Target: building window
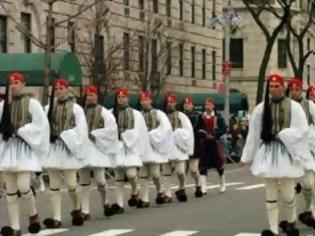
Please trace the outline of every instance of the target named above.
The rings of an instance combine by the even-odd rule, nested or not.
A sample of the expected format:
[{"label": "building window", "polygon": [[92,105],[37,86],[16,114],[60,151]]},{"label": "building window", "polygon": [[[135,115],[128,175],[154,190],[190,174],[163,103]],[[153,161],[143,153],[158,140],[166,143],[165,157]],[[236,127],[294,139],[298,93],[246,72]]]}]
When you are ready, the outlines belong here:
[{"label": "building window", "polygon": [[194,24],[195,22],[195,3],[196,2],[192,1],[191,6],[191,23]]},{"label": "building window", "polygon": [[243,44],[243,39],[231,39],[230,46],[230,60],[232,64],[232,68],[243,68],[244,64]]},{"label": "building window", "polygon": [[194,78],[195,76],[195,48],[193,45],[191,48],[191,77]]},{"label": "building window", "polygon": [[287,55],[286,44],[286,40],[284,39],[279,39],[278,42],[278,68],[287,68]]},{"label": "building window", "polygon": [[68,43],[70,47],[71,52],[75,52],[75,26],[74,22],[70,22],[72,21],[68,22]]},{"label": "building window", "polygon": [[23,50],[23,52],[28,53],[32,52],[31,51],[31,40],[29,36],[27,35],[31,34],[32,30],[31,32],[31,14],[23,12],[21,14],[21,25],[24,31],[25,32],[21,32],[21,38]]},{"label": "building window", "polygon": [[[56,48],[54,47],[56,47],[55,44],[55,20],[53,17],[51,20],[51,25],[48,25],[48,26],[50,33],[50,37],[49,42],[50,40],[51,51],[54,52]],[[48,21],[48,17],[46,20]]]},{"label": "building window", "polygon": [[129,55],[130,57],[129,52],[129,33],[124,33],[123,38],[124,55],[124,70],[129,70]]},{"label": "building window", "polygon": [[125,15],[128,16],[129,16],[130,11],[129,10],[129,0],[123,0],[123,4],[125,5],[124,12]]},{"label": "building window", "polygon": [[166,71],[167,75],[170,75],[171,74],[172,66],[172,47],[171,49],[172,45],[171,42],[167,42],[167,73]]},{"label": "building window", "polygon": [[94,83],[99,84],[102,77],[103,76],[105,75],[105,71],[104,48],[104,36],[99,34],[95,34],[94,37],[94,56],[93,71],[93,75]]},{"label": "building window", "polygon": [[183,76],[183,71],[184,67],[183,69],[184,59],[184,51],[183,44],[179,44],[179,75],[182,76]]},{"label": "building window", "polygon": [[202,51],[202,79],[206,79],[206,51],[204,48]]},{"label": "building window", "polygon": [[216,51],[212,51],[212,78],[215,82],[216,78]]},{"label": "building window", "polygon": [[171,0],[166,0],[166,12],[168,19],[168,24],[170,27],[171,23],[171,13],[172,11]]},{"label": "building window", "polygon": [[145,19],[145,14],[144,10],[145,10],[144,0],[139,0],[139,4],[140,14],[140,19],[143,20]]},{"label": "building window", "polygon": [[202,26],[206,26],[206,11],[205,0],[203,0],[202,11]]},{"label": "building window", "polygon": [[139,49],[138,47],[139,53],[139,69],[142,73],[144,70],[144,38],[143,36],[139,36],[138,38],[139,42]]},{"label": "building window", "polygon": [[158,63],[157,48],[157,41],[156,39],[152,39],[152,50],[151,48],[152,52],[152,72],[157,72],[158,70]]},{"label": "building window", "polygon": [[0,53],[6,53],[7,51],[7,17],[2,15],[0,15]]},{"label": "building window", "polygon": [[157,14],[158,12],[158,0],[153,0],[153,12]]},{"label": "building window", "polygon": [[216,15],[216,0],[212,0],[212,17],[215,17]]},{"label": "building window", "polygon": [[183,18],[183,0],[179,0],[179,18],[182,22]]}]

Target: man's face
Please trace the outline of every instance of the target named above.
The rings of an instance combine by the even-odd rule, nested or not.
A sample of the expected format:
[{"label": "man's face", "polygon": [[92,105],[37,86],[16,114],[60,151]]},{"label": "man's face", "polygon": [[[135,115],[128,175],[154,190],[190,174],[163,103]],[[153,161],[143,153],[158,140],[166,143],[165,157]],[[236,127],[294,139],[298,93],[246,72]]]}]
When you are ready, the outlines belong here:
[{"label": "man's face", "polygon": [[120,105],[127,105],[128,103],[128,96],[121,94],[123,95],[118,95],[117,98],[117,103]]},{"label": "man's face", "polygon": [[296,100],[300,100],[302,95],[302,89],[298,87],[291,87],[290,90],[290,95],[292,99]]},{"label": "man's face", "polygon": [[281,98],[284,94],[284,89],[285,89],[283,85],[278,82],[270,82],[269,85],[269,91],[272,98]]},{"label": "man's face", "polygon": [[205,104],[205,108],[206,112],[212,112],[214,108],[214,104],[210,102],[206,102]]},{"label": "man's face", "polygon": [[68,88],[67,88],[64,86],[56,86],[55,89],[55,95],[58,100],[62,100],[66,98],[67,98],[69,93]]},{"label": "man's face", "polygon": [[189,103],[190,104],[185,103],[184,106],[184,110],[188,112],[189,112],[193,111],[193,107],[194,109],[193,104]]},{"label": "man's face", "polygon": [[149,109],[150,108],[152,104],[152,100],[149,98],[142,98],[140,101],[140,103],[143,109]]},{"label": "man's face", "polygon": [[22,82],[17,80],[11,80],[10,83],[10,89],[13,96],[16,96],[21,94],[22,93],[25,86],[25,83]]},{"label": "man's face", "polygon": [[86,96],[86,104],[96,104],[98,99],[98,98],[97,94],[93,93],[87,93]]},{"label": "man's face", "polygon": [[174,101],[168,101],[167,104],[167,109],[170,110],[175,110],[176,108],[176,104],[178,104]]}]

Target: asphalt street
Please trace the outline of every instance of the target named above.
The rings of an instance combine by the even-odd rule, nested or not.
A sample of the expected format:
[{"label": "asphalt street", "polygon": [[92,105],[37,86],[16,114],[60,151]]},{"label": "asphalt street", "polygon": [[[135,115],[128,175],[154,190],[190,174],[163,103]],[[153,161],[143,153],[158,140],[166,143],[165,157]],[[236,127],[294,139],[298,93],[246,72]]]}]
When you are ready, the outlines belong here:
[{"label": "asphalt street", "polygon": [[[45,235],[68,236],[72,235],[81,236],[116,236],[120,235],[127,236],[187,236],[191,235],[202,236],[258,236],[260,231],[267,228],[267,222],[265,208],[264,184],[262,180],[252,177],[247,169],[231,168],[226,171],[227,189],[226,193],[219,193],[218,178],[216,172],[211,172],[208,178],[208,194],[199,200],[194,197],[194,186],[190,177],[188,179],[188,186],[187,190],[189,198],[187,203],[178,203],[173,197],[173,203],[157,207],[154,201],[155,197],[155,191],[153,187],[151,189],[151,207],[146,209],[135,209],[125,206],[125,214],[115,216],[108,218],[103,217],[103,209],[100,203],[100,198],[96,190],[91,191],[91,214],[92,220],[86,223],[81,227],[72,227],[70,218],[71,204],[68,196],[65,191],[63,195],[63,224],[62,228],[55,231],[43,229],[38,235]],[[50,203],[48,191],[37,194],[37,203],[39,214],[42,220],[50,215]],[[0,226],[8,224],[8,220],[5,197],[0,200]],[[305,236],[315,235],[315,231],[304,226],[299,223],[296,225],[301,231],[300,235]],[[21,217],[24,235],[26,235],[28,221],[27,217],[24,213]],[[300,212],[303,206],[302,196],[298,196],[299,207]],[[129,196],[129,189],[126,188],[125,201],[127,201]],[[174,177],[174,191],[176,188],[176,180]],[[114,191],[110,191],[111,196]]]}]

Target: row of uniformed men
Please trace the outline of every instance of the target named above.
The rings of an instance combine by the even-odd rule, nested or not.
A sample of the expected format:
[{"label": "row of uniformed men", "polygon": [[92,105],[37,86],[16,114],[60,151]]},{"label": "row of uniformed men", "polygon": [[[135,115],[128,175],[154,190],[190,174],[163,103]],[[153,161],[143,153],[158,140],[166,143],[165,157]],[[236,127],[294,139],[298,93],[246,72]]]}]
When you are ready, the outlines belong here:
[{"label": "row of uniformed men", "polygon": [[[0,170],[3,176],[6,188],[8,209],[11,225],[2,228],[1,233],[5,236],[17,236],[21,235],[19,216],[19,198],[25,199],[29,210],[30,220],[28,230],[32,233],[39,233],[41,226],[30,184],[32,172],[41,172],[42,168],[48,170],[53,216],[42,221],[47,228],[61,228],[61,198],[62,174],[73,205],[72,218],[72,225],[81,225],[90,218],[89,211],[89,193],[91,182],[91,170],[94,175],[104,208],[104,215],[109,216],[124,212],[124,202],[123,193],[125,176],[127,176],[131,186],[131,196],[127,205],[142,208],[149,207],[149,180],[152,178],[157,190],[156,204],[168,203],[172,201],[170,177],[175,169],[179,183],[179,188],[176,192],[177,199],[182,202],[188,201],[185,191],[185,178],[186,162],[194,152],[194,135],[191,123],[185,114],[176,110],[176,95],[170,94],[166,97],[167,109],[167,115],[163,112],[152,108],[151,96],[149,92],[142,92],[140,97],[142,113],[128,106],[128,90],[124,88],[116,89],[116,106],[112,112],[98,104],[98,94],[96,86],[88,86],[85,90],[85,104],[83,108],[69,99],[69,85],[67,80],[60,78],[55,81],[51,103],[44,110],[38,101],[24,93],[25,79],[21,73],[14,73],[9,76],[10,88],[12,98],[10,104],[7,98],[1,104],[0,111],[1,119],[0,130],[2,134],[0,145]],[[110,204],[106,190],[106,182],[103,168],[114,168],[116,187],[116,203]],[[195,197],[203,196],[198,168],[198,159],[191,158],[189,162],[190,170],[196,184]],[[139,167],[142,181],[141,196],[137,184],[137,171]],[[164,191],[162,187],[160,169],[163,165],[164,183]],[[80,178],[80,192],[77,186],[77,172]],[[220,190],[225,191],[225,185]]]}]

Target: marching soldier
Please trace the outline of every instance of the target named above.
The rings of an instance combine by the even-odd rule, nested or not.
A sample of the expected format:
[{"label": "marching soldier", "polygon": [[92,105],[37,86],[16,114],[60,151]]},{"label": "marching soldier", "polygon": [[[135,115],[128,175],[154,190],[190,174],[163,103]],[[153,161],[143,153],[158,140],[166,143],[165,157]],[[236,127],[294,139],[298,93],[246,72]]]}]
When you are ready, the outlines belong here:
[{"label": "marching soldier", "polygon": [[172,176],[173,169],[174,167],[179,181],[179,188],[176,192],[176,196],[179,202],[187,202],[187,197],[185,189],[185,181],[186,177],[185,173],[185,169],[186,162],[193,153],[194,145],[194,138],[193,129],[190,121],[188,117],[183,113],[177,110],[176,107],[177,103],[175,94],[168,94],[165,99],[166,109],[166,113],[172,126],[173,133],[170,137],[170,142],[172,142],[172,146],[171,151],[169,155],[169,163],[163,165],[163,174],[165,177],[165,202],[167,203],[172,201],[171,187],[170,176]]},{"label": "marching soldier", "polygon": [[195,153],[197,153],[198,145],[197,139],[198,135],[197,125],[199,118],[200,114],[199,113],[194,111],[194,107],[193,100],[191,97],[187,97],[186,99],[185,97],[183,104],[183,109],[186,116],[190,119],[192,126],[194,130],[194,138],[195,140],[194,145],[194,154],[189,157],[189,169],[194,180],[196,185],[195,196],[196,197],[198,198],[203,196],[200,180],[199,165],[199,156]]},{"label": "marching soldier", "polygon": [[1,143],[0,170],[3,174],[6,188],[9,216],[11,223],[11,227],[7,226],[2,228],[1,233],[4,236],[21,236],[20,221],[19,196],[27,203],[28,211],[30,216],[28,229],[30,233],[38,233],[41,229],[40,222],[35,204],[35,199],[31,187],[31,176],[32,172],[41,171],[40,159],[45,158],[49,149],[49,126],[47,118],[41,104],[35,99],[25,94],[24,90],[26,82],[22,73],[12,73],[9,77],[10,89],[12,96],[12,100],[9,105],[8,87],[6,91],[7,94],[4,103],[1,103],[1,115],[2,115],[0,127],[2,138]]},{"label": "marching soldier", "polygon": [[171,125],[167,117],[163,112],[152,107],[152,97],[149,91],[145,91],[140,93],[140,103],[142,108],[142,112],[149,132],[150,144],[149,152],[144,155],[142,161],[144,166],[140,168],[140,178],[142,179],[141,192],[141,197],[137,205],[138,208],[145,208],[149,207],[149,188],[150,178],[151,176],[156,187],[157,191],[156,204],[164,204],[164,195],[162,191],[161,182],[160,170],[161,164],[168,162],[167,156],[170,151],[170,145],[169,138],[172,134],[172,130]]},{"label": "marching soldier", "polygon": [[278,222],[279,213],[278,200],[278,191],[280,188],[284,202],[284,209],[287,223],[286,230],[286,234],[291,236],[295,235],[299,235],[299,230],[295,228],[296,213],[295,179],[304,175],[304,168],[302,163],[308,163],[312,157],[309,153],[308,140],[308,126],[306,117],[301,106],[296,102],[285,96],[284,78],[278,74],[273,74],[268,77],[264,102],[256,106],[252,114],[248,134],[241,159],[242,163],[250,163],[250,168],[253,175],[261,177],[265,179],[266,200],[267,215],[269,223],[269,229],[262,232],[261,236],[266,236],[279,235]]},{"label": "marching soldier", "polygon": [[[49,154],[42,162],[43,167],[47,169],[50,181],[50,192],[53,211],[53,216],[44,220],[44,223],[47,228],[60,228],[62,224],[61,221],[61,187],[62,173],[64,176],[64,181],[73,204],[72,219],[72,224],[78,226],[82,225],[85,222],[80,210],[79,199],[77,185],[77,171],[82,168],[85,164],[86,153],[85,153],[88,136],[88,132],[87,125],[83,109],[80,106],[69,99],[69,82],[64,79],[60,78],[55,81],[52,93],[50,103],[46,108],[48,111],[48,119],[50,123],[51,134],[50,141],[50,149]],[[54,97],[56,97],[56,101],[54,101]]]},{"label": "marching soldier", "polygon": [[118,137],[117,126],[114,115],[98,103],[98,92],[97,87],[91,85],[86,87],[85,92],[85,104],[84,108],[87,121],[89,134],[88,150],[88,155],[86,159],[86,167],[81,169],[79,172],[81,189],[81,208],[83,219],[90,219],[89,193],[91,185],[91,170],[92,172],[97,184],[97,188],[101,196],[105,216],[111,216],[112,214],[108,198],[108,193],[106,189],[105,168],[113,168],[115,164],[114,161],[115,155],[118,149]]}]

